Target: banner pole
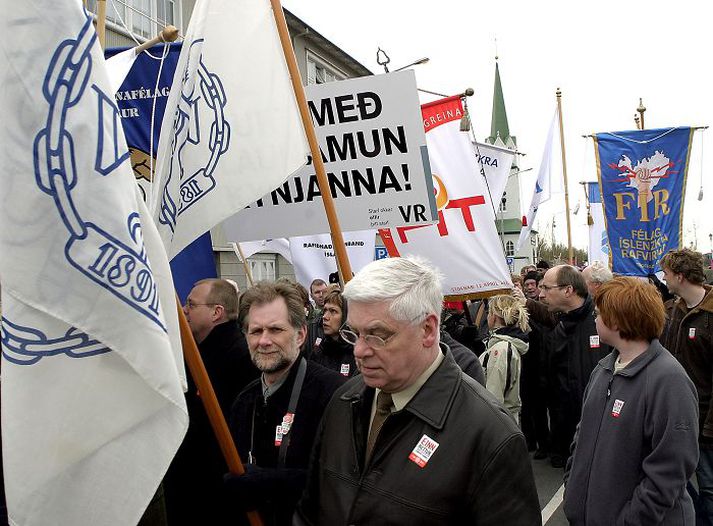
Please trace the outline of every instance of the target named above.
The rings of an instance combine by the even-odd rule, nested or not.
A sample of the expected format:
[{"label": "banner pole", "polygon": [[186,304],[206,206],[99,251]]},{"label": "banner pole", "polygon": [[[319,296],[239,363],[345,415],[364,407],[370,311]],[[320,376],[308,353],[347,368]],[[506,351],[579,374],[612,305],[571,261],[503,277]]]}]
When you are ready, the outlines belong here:
[{"label": "banner pole", "polygon": [[134,48],[134,54],[137,55],[157,44],[162,43],[169,43],[177,40],[179,33],[178,29],[172,25],[167,25],[158,35],[153,38]]},{"label": "banner pole", "polygon": [[247,280],[251,288],[254,284],[253,277],[239,242],[234,242],[236,243],[232,243],[234,251],[241,261],[242,261]]},{"label": "banner pole", "polygon": [[317,178],[319,188],[330,228],[333,246],[343,282],[347,283],[352,277],[352,272],[341,229],[338,220],[316,134],[310,116],[306,98],[284,14],[279,0],[270,0],[280,39],[290,75],[291,81],[298,105],[302,121],[308,141]]},{"label": "banner pole", "polygon": [[561,90],[557,88],[556,93],[558,113],[561,149],[562,162],[564,185],[566,215],[566,219],[568,246],[568,261],[571,266],[574,262],[572,241],[571,234],[571,229],[570,212],[567,171],[566,162],[565,143],[563,127],[563,121],[561,105]]},{"label": "banner pole", "polygon": [[[221,410],[213,388],[184,313],[177,295],[176,304],[178,312],[181,338],[184,356],[187,366],[200,394],[200,397],[212,428],[228,467],[231,474],[242,475],[245,471],[224,416]],[[262,526],[263,523],[257,511],[252,511],[247,513],[250,526]]]},{"label": "banner pole", "polygon": [[106,0],[97,0],[97,22],[96,29],[101,49],[104,50],[106,47],[106,33],[105,29],[106,25]]}]

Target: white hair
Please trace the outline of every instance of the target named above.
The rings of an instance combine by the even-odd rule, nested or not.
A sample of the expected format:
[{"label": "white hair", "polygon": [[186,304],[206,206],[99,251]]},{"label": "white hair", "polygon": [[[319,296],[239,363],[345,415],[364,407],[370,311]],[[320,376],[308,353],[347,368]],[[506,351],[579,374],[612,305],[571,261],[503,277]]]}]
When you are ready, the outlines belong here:
[{"label": "white hair", "polygon": [[606,266],[602,261],[595,261],[588,267],[590,270],[590,282],[602,284],[607,282],[613,279],[613,275],[607,264]]},{"label": "white hair", "polygon": [[409,256],[383,259],[372,262],[363,268],[346,284],[343,295],[349,302],[370,303],[390,301],[389,313],[395,320],[414,322],[429,314],[435,314],[440,321],[443,298],[442,289],[442,274],[429,262],[422,258]]}]

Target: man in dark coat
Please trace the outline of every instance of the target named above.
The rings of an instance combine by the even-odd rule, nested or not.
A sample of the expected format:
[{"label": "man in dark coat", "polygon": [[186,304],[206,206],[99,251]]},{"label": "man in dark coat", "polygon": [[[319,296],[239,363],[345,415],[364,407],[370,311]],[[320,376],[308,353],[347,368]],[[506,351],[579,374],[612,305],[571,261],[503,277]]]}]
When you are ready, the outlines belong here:
[{"label": "man in dark coat", "polygon": [[[223,279],[207,279],[198,281],[188,296],[184,310],[221,408],[226,418],[233,402],[241,390],[260,374],[251,361],[244,335],[237,323],[238,311],[238,294],[234,286]],[[226,513],[227,507],[222,479],[227,467],[209,422],[198,391],[189,375],[186,397],[190,423],[186,436],[171,465],[165,479],[165,491],[169,523],[179,523],[192,516],[206,524],[228,524]]]},{"label": "man in dark coat", "polygon": [[341,333],[354,344],[354,352],[361,374],[349,380],[333,397],[324,414],[312,458],[307,488],[295,515],[294,524],[327,526],[350,524],[422,526],[435,524],[530,525],[541,524],[540,508],[524,437],[508,414],[482,386],[463,373],[450,354],[439,347],[439,330],[442,299],[440,276],[434,268],[420,259],[390,258],[369,263],[345,287],[344,295],[349,302],[348,328]]},{"label": "man in dark coat", "polygon": [[589,295],[584,279],[578,269],[569,265],[558,265],[547,271],[540,285],[540,303],[528,299],[526,304],[532,320],[551,330],[549,337],[550,353],[548,374],[554,383],[552,393],[555,398],[555,405],[551,407],[550,417],[552,429],[551,462],[554,467],[564,467],[577,424],[580,417],[584,392],[591,373],[598,362],[611,351],[610,347],[599,340],[595,325],[593,300]]},{"label": "man in dark coat", "polygon": [[232,432],[241,457],[247,463],[245,476],[226,476],[227,487],[231,495],[232,517],[241,516],[245,511],[258,509],[267,525],[289,525],[296,503],[304,488],[310,453],[323,411],[335,390],[343,383],[344,377],[302,357],[300,351],[306,332],[304,307],[294,287],[288,284],[262,282],[245,292],[241,300],[241,313],[252,361],[263,374],[241,392],[233,407],[230,420]]}]

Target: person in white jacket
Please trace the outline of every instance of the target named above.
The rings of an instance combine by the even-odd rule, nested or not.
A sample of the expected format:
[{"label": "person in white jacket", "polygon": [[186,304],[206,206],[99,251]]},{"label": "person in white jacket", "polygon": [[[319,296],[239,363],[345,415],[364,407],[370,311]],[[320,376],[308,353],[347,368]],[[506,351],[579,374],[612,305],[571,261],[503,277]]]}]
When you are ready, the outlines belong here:
[{"label": "person in white jacket", "polygon": [[519,425],[521,408],[520,387],[521,358],[527,351],[529,346],[527,333],[529,333],[528,312],[524,304],[517,298],[507,295],[498,295],[489,299],[489,307],[487,320],[490,331],[486,352],[481,355],[480,359],[486,374],[486,387],[504,406]]}]

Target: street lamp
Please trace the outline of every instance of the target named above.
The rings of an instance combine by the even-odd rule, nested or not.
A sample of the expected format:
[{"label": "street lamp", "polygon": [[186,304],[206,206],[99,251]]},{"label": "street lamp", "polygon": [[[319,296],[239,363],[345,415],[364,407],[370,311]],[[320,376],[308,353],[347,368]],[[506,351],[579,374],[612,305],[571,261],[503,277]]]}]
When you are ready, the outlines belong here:
[{"label": "street lamp", "polygon": [[[385,73],[390,73],[388,66],[390,62],[390,58],[386,52],[381,48],[379,47],[377,51],[377,58],[376,60],[378,64],[384,67]],[[413,66],[427,63],[430,59],[428,57],[424,57],[413,62],[407,65],[394,70],[394,72],[400,71]]]}]

